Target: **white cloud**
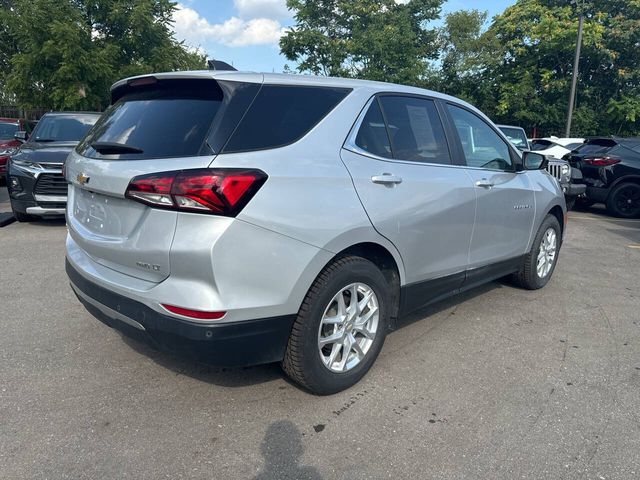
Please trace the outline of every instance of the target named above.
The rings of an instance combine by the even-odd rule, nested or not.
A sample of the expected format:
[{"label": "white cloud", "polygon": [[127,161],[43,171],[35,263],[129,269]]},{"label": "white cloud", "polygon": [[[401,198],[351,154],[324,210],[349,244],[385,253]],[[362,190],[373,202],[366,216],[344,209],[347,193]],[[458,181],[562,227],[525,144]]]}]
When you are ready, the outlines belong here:
[{"label": "white cloud", "polygon": [[287,9],[286,0],[234,0],[234,4],[240,17],[244,19],[264,18],[273,19],[287,19],[292,17],[291,12]]},{"label": "white cloud", "polygon": [[[193,47],[199,46],[208,41],[214,41],[229,46],[236,47],[266,44],[277,44],[280,38],[284,34],[285,30],[278,21],[271,18],[252,18],[246,19],[233,16],[221,23],[211,23],[194,10],[179,3],[178,8],[174,13],[173,19],[174,23],[173,28],[177,38],[184,41],[189,45]],[[270,3],[266,0],[252,2],[257,4],[264,3]]]}]

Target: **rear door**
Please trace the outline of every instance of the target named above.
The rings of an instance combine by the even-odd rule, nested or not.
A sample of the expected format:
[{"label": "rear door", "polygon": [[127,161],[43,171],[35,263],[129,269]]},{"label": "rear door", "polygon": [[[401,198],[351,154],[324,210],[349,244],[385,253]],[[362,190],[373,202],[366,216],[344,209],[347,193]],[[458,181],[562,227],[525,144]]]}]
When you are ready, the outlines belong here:
[{"label": "rear door", "polygon": [[414,284],[438,278],[443,279],[422,292],[422,301],[460,287],[466,269],[476,204],[474,188],[464,169],[454,166],[437,104],[432,98],[396,95],[381,95],[372,99],[363,112],[342,151],[342,158],[352,177],[357,191],[367,213],[377,231],[391,241],[398,249],[404,261],[407,283]]},{"label": "rear door", "polygon": [[524,254],[529,242],[535,215],[535,202],[534,193],[528,177],[524,172],[518,173],[515,167],[517,155],[494,127],[474,112],[457,104],[447,103],[447,110],[458,137],[460,149],[456,152],[466,164],[466,170],[473,182],[477,199],[477,212],[470,252],[470,268],[482,267],[518,257]]},{"label": "rear door", "polygon": [[[211,79],[159,79],[147,77],[122,86],[113,92],[114,102],[66,162],[66,177],[70,184],[67,214],[70,235],[80,248],[97,263],[134,277],[155,282],[161,281],[170,274],[169,255],[177,220],[177,212],[152,208],[124,197],[128,184],[133,177],[144,174],[207,167],[216,155],[210,145],[212,124],[233,103],[229,96],[232,90]],[[230,131],[229,125],[218,128]]]}]

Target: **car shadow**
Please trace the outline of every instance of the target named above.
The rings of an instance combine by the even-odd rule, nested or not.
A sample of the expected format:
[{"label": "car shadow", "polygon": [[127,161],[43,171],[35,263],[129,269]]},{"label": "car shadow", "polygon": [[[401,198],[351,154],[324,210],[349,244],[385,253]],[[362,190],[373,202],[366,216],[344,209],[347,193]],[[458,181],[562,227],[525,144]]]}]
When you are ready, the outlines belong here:
[{"label": "car shadow", "polygon": [[275,363],[246,367],[218,367],[202,363],[158,350],[149,344],[129,337],[119,332],[125,344],[135,351],[147,357],[162,367],[179,375],[184,375],[199,381],[225,387],[235,388],[261,384],[284,378],[286,379],[281,370],[279,364]]}]

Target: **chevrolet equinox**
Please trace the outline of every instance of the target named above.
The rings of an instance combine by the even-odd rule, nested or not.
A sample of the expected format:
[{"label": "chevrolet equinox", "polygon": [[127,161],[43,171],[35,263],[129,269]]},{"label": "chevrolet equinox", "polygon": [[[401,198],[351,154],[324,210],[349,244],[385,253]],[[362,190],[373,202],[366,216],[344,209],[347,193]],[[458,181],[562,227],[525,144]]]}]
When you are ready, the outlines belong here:
[{"label": "chevrolet equinox", "polygon": [[65,172],[68,188],[66,266],[72,288],[86,308],[105,324],[164,349],[217,365],[246,365],[279,361],[288,376],[315,394],[331,394],[352,386],[370,369],[398,318],[448,296],[508,275],[526,289],[539,289],[549,281],[557,261],[566,221],[565,203],[558,182],[545,171],[546,157],[531,152],[519,153],[485,115],[461,100],[424,89],[358,80],[233,72],[181,72],[149,75],[122,80],[111,87],[112,104],[67,159]]}]

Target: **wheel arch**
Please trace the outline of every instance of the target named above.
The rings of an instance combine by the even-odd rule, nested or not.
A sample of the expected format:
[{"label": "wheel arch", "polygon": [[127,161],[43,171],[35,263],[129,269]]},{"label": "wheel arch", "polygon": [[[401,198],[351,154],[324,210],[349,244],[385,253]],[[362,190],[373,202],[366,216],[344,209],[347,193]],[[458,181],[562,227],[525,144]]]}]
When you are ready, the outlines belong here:
[{"label": "wheel arch", "polygon": [[621,184],[626,183],[633,183],[639,185],[640,185],[640,175],[627,175],[619,178],[614,181],[609,187],[609,192],[607,193],[607,197],[609,197],[613,189]]}]

